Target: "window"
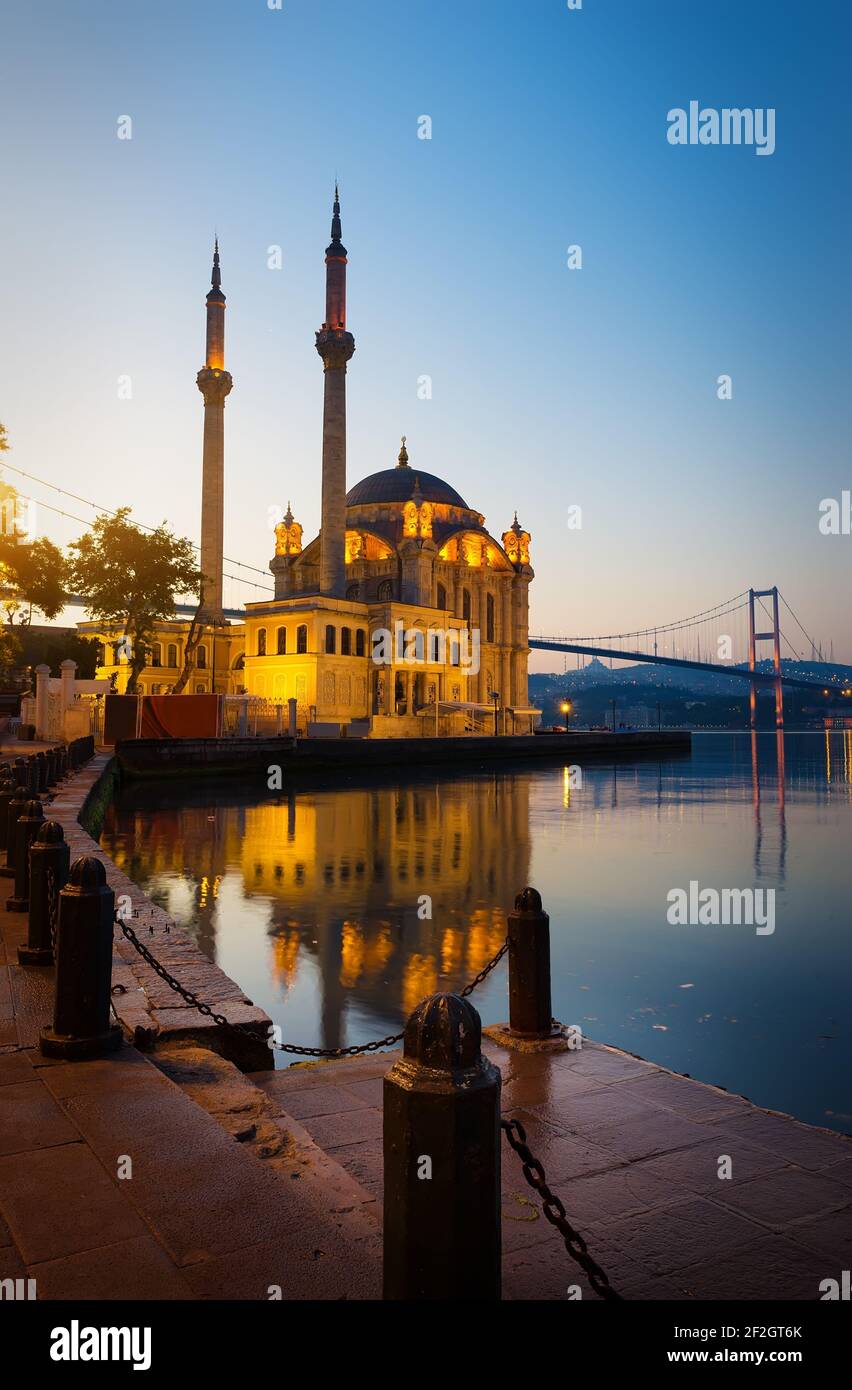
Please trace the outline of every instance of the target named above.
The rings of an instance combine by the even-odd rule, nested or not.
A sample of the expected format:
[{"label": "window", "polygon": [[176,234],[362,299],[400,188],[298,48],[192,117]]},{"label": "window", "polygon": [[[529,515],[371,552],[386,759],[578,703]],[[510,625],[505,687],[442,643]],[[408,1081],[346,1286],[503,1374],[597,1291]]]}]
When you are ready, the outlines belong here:
[{"label": "window", "polygon": [[429,653],[428,660],[432,663],[439,663],[441,659],[440,651],[441,643],[441,636],[439,632],[435,631],[430,631],[429,636]]},{"label": "window", "polygon": [[425,635],[422,630],[416,629],[414,635],[414,657],[417,662],[423,662],[425,654]]},{"label": "window", "polygon": [[378,601],[390,601],[393,597],[393,584],[392,580],[385,579],[379,583],[377,593]]},{"label": "window", "polygon": [[439,582],[436,587],[436,607],[442,610],[446,610],[447,602],[446,588],[444,584]]},{"label": "window", "polygon": [[336,647],[336,631],[334,625],[328,624],[325,630],[325,653],[330,654],[335,653]]},{"label": "window", "polygon": [[267,633],[265,628],[258,629],[257,640],[257,656],[266,656],[266,649]]},{"label": "window", "polygon": [[157,684],[152,684],[151,691],[151,695],[158,695],[161,693],[162,689],[161,685]]},{"label": "window", "polygon": [[471,595],[469,589],[465,588],[463,591],[462,616],[464,621],[469,625],[471,620]]},{"label": "window", "polygon": [[197,693],[205,693],[205,686],[200,683],[196,683],[195,689]]},{"label": "window", "polygon": [[308,649],[307,644],[308,632],[307,625],[298,625],[297,632],[297,654],[306,654]]},{"label": "window", "polygon": [[449,648],[449,660],[451,665],[456,666],[460,665],[460,647],[458,633],[454,630],[449,636],[448,642]]},{"label": "window", "polygon": [[359,594],[359,585],[355,583],[349,585],[346,590],[346,598],[351,601],[357,601]]},{"label": "window", "polygon": [[207,665],[207,653],[205,645],[201,645],[197,648],[196,661],[197,669],[206,669]]},{"label": "window", "polygon": [[99,642],[96,647],[96,664],[102,667],[105,663],[105,652],[104,645]]},{"label": "window", "polygon": [[341,630],[341,655],[351,655],[351,629],[344,626]]},{"label": "window", "polygon": [[152,667],[159,668],[162,663],[161,659],[162,655],[161,643],[153,643],[150,650]]},{"label": "window", "polygon": [[277,629],[277,653],[280,655],[286,654],[287,646],[286,640],[287,636],[286,628],[282,626]]},{"label": "window", "polygon": [[365,654],[365,642],[366,634],[363,629],[356,629],[356,656],[363,657]]},{"label": "window", "polygon": [[486,603],[486,642],[493,643],[495,639],[495,603],[493,595],[488,593]]},{"label": "window", "polygon": [[167,666],[170,668],[176,669],[178,664],[177,649],[177,645],[173,643],[168,645],[167,652]]}]

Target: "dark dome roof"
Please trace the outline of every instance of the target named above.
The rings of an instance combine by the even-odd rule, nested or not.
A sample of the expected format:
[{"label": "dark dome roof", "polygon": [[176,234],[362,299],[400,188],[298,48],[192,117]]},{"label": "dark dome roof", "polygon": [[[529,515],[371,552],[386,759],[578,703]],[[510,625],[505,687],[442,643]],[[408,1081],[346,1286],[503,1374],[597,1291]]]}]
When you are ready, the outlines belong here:
[{"label": "dark dome roof", "polygon": [[417,480],[424,501],[443,503],[469,510],[465,501],[449,484],[437,477],[419,469],[397,466],[371,475],[359,482],[348,492],[346,500],[347,507],[377,503],[407,502],[411,497]]}]

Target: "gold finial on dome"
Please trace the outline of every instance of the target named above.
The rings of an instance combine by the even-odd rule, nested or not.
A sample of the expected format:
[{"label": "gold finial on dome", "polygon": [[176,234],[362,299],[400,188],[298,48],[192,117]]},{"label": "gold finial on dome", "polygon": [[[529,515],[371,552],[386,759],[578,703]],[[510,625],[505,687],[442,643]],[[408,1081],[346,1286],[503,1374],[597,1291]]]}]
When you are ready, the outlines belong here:
[{"label": "gold finial on dome", "polygon": [[401,438],[401,446],[398,457],[398,467],[403,468],[409,466],[409,458],[406,446],[406,441],[407,437],[404,434]]}]

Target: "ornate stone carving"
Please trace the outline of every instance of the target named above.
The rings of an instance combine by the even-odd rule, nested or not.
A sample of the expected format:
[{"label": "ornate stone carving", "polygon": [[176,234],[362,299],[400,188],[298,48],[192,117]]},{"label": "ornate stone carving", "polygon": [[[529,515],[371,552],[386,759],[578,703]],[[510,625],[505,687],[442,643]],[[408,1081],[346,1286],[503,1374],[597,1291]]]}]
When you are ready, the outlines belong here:
[{"label": "ornate stone carving", "polygon": [[197,373],[197,385],[204,398],[205,405],[224,405],[224,400],[231,390],[233,385],[232,375],[226,371],[205,366]]},{"label": "ornate stone carving", "polygon": [[316,348],[323,361],[325,370],[346,370],[346,365],[355,352],[354,336],[346,330],[323,328],[316,333]]}]

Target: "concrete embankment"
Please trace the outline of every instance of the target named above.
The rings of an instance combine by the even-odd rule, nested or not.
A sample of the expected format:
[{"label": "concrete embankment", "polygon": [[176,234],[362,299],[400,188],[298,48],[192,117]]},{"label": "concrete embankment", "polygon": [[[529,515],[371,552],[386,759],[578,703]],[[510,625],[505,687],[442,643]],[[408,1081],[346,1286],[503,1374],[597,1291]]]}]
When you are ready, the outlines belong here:
[{"label": "concrete embankment", "polygon": [[558,761],[567,758],[575,763],[688,754],[691,746],[691,733],[683,730],[659,731],[644,730],[610,733],[573,731],[567,734],[548,734],[535,736],[401,739],[337,739],[243,738],[122,741],[116,746],[116,756],[123,774],[132,778],[213,774],[217,776],[240,775],[276,764],[289,774],[313,770],[460,766],[487,766],[499,762]]}]

